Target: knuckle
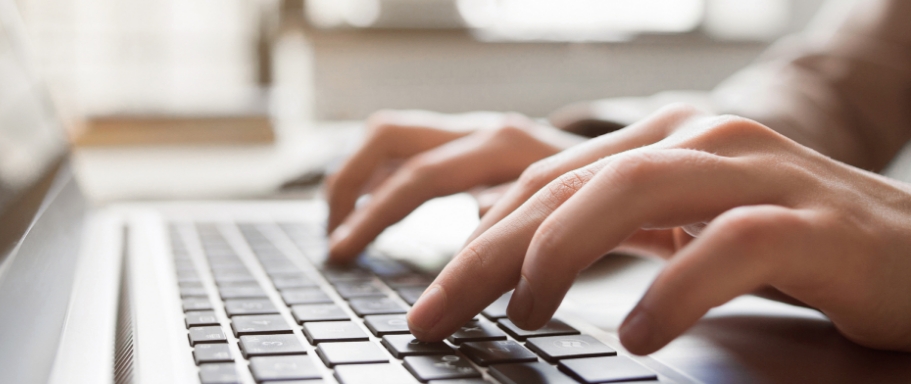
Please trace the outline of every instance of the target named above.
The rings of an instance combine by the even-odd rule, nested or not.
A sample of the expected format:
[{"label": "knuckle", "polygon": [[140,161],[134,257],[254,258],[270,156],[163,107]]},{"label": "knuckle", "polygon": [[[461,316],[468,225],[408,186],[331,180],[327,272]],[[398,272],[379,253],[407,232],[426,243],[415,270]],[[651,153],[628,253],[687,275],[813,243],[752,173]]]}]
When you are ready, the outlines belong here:
[{"label": "knuckle", "polygon": [[515,124],[515,122],[511,122],[494,130],[492,134],[494,138],[505,141],[510,142],[518,140],[522,140],[530,137],[529,127],[521,124]]},{"label": "knuckle", "polygon": [[661,177],[665,170],[666,162],[660,152],[652,150],[639,150],[624,153],[620,155],[609,164],[614,173],[614,180],[619,185],[626,185],[633,186],[650,183],[656,178]]},{"label": "knuckle", "polygon": [[580,168],[563,174],[558,177],[547,185],[541,198],[541,201],[548,209],[553,210],[567,200],[582,188],[594,175],[592,172],[584,168]]},{"label": "knuckle", "polygon": [[712,118],[706,131],[713,136],[724,138],[746,140],[767,140],[779,137],[777,133],[764,125],[753,120],[738,116],[732,115],[720,115]]},{"label": "knuckle", "polygon": [[409,184],[425,184],[432,183],[435,178],[441,173],[436,164],[422,155],[414,156],[402,165],[401,172],[404,172],[405,177]]},{"label": "knuckle", "polygon": [[537,161],[529,166],[523,171],[518,180],[518,185],[524,190],[532,193],[541,189],[558,176],[548,162],[544,161]]},{"label": "knuckle", "polygon": [[[805,232],[809,224],[806,220],[797,215],[783,209],[758,209],[754,207],[736,207],[726,212],[720,217],[722,221],[721,225],[724,229],[731,242],[749,248],[761,247],[772,248],[777,246],[788,238]],[[766,252],[770,256],[774,256],[777,252]]]}]

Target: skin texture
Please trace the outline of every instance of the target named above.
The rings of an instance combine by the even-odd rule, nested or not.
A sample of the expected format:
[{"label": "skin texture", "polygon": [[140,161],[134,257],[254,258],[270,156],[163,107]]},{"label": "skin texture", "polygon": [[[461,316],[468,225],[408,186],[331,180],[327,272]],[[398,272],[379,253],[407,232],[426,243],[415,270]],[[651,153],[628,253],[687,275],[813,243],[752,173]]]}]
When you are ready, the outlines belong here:
[{"label": "skin texture", "polygon": [[[645,354],[658,350],[694,324],[705,312],[738,296],[757,291],[776,292],[824,312],[844,336],[862,345],[881,349],[911,351],[911,278],[911,187],[842,163],[797,143],[756,122],[735,116],[711,116],[686,106],[674,104],[627,128],[582,143],[530,164],[485,215],[464,249],[453,259],[407,315],[412,333],[422,341],[442,340],[503,293],[515,288],[508,310],[509,318],[521,328],[536,329],[549,320],[580,271],[608,252],[618,249],[667,258],[666,266],[620,328],[621,341],[632,353]],[[395,192],[403,195],[431,196],[506,181],[522,163],[486,158],[486,162],[510,171],[500,173],[476,167],[456,168],[451,162],[447,179],[482,181],[439,188],[413,183]],[[383,228],[414,207],[403,205],[373,226],[359,242],[345,243],[332,236],[332,256],[343,260]],[[377,197],[344,221],[366,220],[358,216],[381,198]],[[458,172],[498,174],[500,178],[457,176]],[[430,188],[434,193],[404,192],[411,188]],[[455,139],[431,148],[441,148],[456,143]],[[378,207],[370,215],[385,214]]]}]

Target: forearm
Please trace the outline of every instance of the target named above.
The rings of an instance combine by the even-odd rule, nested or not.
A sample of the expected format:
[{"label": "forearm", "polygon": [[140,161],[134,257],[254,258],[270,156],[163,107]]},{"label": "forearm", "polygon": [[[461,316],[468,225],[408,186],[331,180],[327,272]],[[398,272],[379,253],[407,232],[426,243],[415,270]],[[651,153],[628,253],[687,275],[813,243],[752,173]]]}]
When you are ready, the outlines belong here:
[{"label": "forearm", "polygon": [[803,144],[843,162],[866,169],[881,170],[911,137],[911,52],[911,2],[896,0],[864,2],[852,11],[852,16],[830,36],[819,37],[809,34],[777,44],[755,65],[737,74],[716,89],[712,98],[719,112],[736,114],[754,119]]}]

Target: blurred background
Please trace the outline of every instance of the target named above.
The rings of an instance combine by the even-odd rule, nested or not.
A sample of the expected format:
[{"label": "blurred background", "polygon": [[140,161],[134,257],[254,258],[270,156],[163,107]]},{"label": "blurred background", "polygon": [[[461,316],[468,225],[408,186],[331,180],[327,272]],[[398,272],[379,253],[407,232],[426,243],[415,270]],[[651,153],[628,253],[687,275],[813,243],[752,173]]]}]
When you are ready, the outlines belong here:
[{"label": "blurred background", "polygon": [[540,118],[572,102],[624,96],[644,96],[667,90],[706,91],[756,58],[772,41],[806,27],[825,0],[16,0],[32,41],[34,65],[50,86],[52,97],[77,147],[74,159],[83,186],[97,201],[162,198],[254,197],[268,195],[287,183],[307,184],[309,173],[331,163],[354,144],[362,129],[358,122],[376,110],[386,108],[428,109],[445,112],[481,110],[514,111]]}]

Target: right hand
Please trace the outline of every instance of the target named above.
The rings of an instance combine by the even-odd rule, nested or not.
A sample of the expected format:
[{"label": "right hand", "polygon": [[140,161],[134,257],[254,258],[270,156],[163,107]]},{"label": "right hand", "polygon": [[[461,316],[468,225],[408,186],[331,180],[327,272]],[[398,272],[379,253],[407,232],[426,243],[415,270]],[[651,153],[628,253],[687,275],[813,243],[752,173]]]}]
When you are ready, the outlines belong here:
[{"label": "right hand", "polygon": [[[529,165],[585,140],[581,137],[566,133],[518,114],[478,113],[448,115],[422,111],[380,111],[367,119],[368,133],[363,144],[328,181],[330,262],[341,263],[351,261],[387,227],[399,221],[423,203],[433,198],[470,190],[475,187],[496,185],[516,179]],[[355,203],[365,193],[371,194],[370,200],[355,209]]]}]

